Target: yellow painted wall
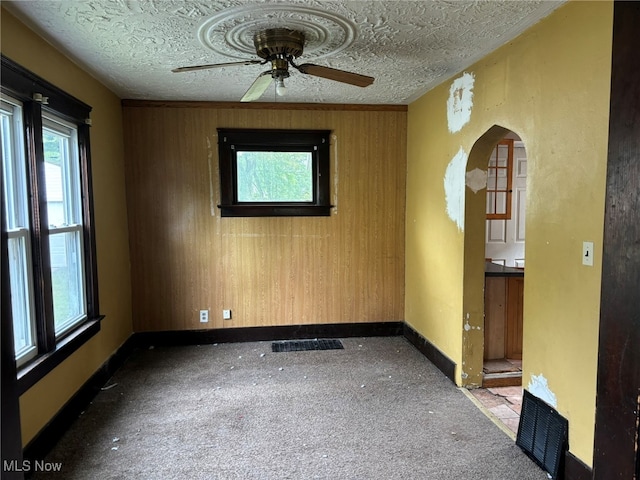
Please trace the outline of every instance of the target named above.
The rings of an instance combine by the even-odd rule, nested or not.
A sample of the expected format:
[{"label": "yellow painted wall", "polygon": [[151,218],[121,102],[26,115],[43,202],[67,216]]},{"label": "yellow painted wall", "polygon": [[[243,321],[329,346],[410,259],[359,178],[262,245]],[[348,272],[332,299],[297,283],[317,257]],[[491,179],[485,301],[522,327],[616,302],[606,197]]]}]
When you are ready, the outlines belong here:
[{"label": "yellow painted wall", "polygon": [[[607,144],[612,18],[612,2],[570,2],[511,42],[466,70],[475,77],[470,121],[457,133],[448,132],[447,101],[453,77],[409,106],[406,238],[406,271],[405,320],[458,364],[456,380],[463,384],[463,336],[466,313],[463,308],[464,259],[466,255],[484,255],[484,252],[465,252],[465,233],[448,217],[443,183],[447,166],[461,147],[468,155],[477,140],[495,124],[515,131],[524,141],[528,156],[523,382],[526,388],[534,375],[544,377],[557,400],[558,411],[569,419],[571,452],[591,466],[594,432],[598,326]],[[582,241],[595,242],[595,266],[587,267],[581,263]],[[475,195],[468,187],[464,190],[467,196]]]},{"label": "yellow painted wall", "polygon": [[127,217],[125,191],[122,116],[119,98],[29,29],[3,8],[1,14],[1,53],[37,74],[58,87],[93,107],[91,137],[94,198],[100,310],[105,315],[100,332],[48,375],[21,396],[20,401],[23,444],[27,444],[69,399],[131,334],[132,329]]}]

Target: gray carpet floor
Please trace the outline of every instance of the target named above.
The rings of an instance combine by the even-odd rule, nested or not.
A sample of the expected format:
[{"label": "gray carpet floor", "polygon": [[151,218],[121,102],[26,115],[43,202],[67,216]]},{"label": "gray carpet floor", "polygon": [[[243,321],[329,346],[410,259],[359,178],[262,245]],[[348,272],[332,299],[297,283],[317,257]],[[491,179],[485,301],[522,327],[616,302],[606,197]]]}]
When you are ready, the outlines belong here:
[{"label": "gray carpet floor", "polygon": [[345,479],[455,479],[508,480],[547,479],[547,474],[526,457],[508,436],[486,417],[472,402],[403,337],[343,338],[344,350],[271,353],[271,342],[260,342],[145,349],[136,351],[68,430],[46,460],[62,463],[62,472],[33,475],[35,479]]}]

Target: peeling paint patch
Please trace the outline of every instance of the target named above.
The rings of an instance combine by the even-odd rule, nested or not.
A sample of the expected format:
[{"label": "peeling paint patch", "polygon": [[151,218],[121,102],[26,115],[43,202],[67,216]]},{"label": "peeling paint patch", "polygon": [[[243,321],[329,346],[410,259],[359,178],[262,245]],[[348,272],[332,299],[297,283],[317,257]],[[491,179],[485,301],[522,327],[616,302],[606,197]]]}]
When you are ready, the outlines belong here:
[{"label": "peeling paint patch", "polygon": [[461,147],[447,167],[444,179],[444,185],[447,213],[450,219],[455,222],[460,231],[464,230],[465,170],[468,157],[467,154]]},{"label": "peeling paint patch", "polygon": [[462,76],[454,80],[451,85],[450,90],[449,97],[447,101],[447,108],[448,128],[451,133],[455,133],[461,130],[463,126],[467,124],[470,120],[471,112],[473,105],[473,90],[475,78],[473,74],[464,72]]},{"label": "peeling paint patch", "polygon": [[557,399],[555,394],[549,388],[547,379],[541,374],[539,375],[532,375],[528,385],[528,389],[531,394],[539,398],[544,401],[548,404],[557,409]]},{"label": "peeling paint patch", "polygon": [[472,190],[474,194],[480,190],[486,188],[487,184],[487,172],[483,170],[477,168],[466,173],[466,186]]},{"label": "peeling paint patch", "polygon": [[468,332],[469,331],[473,328],[471,326],[468,321],[468,319],[464,325],[464,330]]}]

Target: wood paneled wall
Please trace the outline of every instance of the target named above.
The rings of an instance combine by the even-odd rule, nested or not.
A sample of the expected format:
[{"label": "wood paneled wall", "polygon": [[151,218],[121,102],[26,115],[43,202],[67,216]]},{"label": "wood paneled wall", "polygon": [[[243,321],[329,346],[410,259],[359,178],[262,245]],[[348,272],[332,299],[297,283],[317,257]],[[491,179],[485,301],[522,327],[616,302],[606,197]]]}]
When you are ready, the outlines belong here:
[{"label": "wood paneled wall", "polygon": [[[407,107],[371,106],[294,106],[181,103],[123,101],[127,193],[135,331],[183,330],[209,328],[393,321],[404,321],[404,237]],[[331,160],[331,196],[335,208],[331,217],[220,218],[217,136],[218,127],[328,129],[332,131]],[[200,309],[210,309],[210,323],[199,323]],[[222,309],[232,309],[232,320],[222,320]]]}]

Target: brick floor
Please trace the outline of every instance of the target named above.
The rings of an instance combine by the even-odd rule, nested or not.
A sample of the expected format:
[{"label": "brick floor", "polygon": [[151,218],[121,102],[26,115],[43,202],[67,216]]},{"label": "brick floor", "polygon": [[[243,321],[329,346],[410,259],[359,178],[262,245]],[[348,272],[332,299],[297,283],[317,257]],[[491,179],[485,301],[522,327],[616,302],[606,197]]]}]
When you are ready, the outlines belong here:
[{"label": "brick floor", "polygon": [[487,389],[481,388],[470,390],[470,393],[486,408],[514,433],[517,433],[522,402],[522,387],[508,386],[510,387],[496,387]]}]

